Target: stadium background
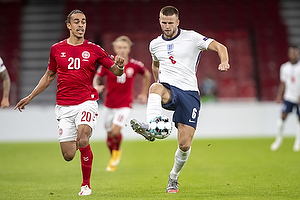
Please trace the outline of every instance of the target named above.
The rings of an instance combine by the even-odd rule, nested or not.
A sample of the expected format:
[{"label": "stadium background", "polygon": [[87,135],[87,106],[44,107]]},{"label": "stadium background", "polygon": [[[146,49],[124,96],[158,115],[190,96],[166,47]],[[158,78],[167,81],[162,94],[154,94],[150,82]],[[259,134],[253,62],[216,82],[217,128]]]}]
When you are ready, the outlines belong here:
[{"label": "stadium background", "polygon": [[[70,0],[57,0],[47,1],[29,0],[25,1],[17,0],[0,0],[0,24],[2,31],[0,38],[0,55],[3,59],[8,69],[12,81],[10,98],[12,107],[21,98],[29,94],[46,70],[50,47],[54,43],[68,37],[68,32],[63,21],[72,9],[80,9],[86,14],[88,23],[86,35],[87,39],[99,44],[113,55],[111,43],[118,35],[127,35],[133,40],[134,45],[130,56],[144,62],[147,68],[151,69],[151,59],[148,49],[149,42],[161,33],[158,21],[158,13],[161,7],[168,5],[175,5],[180,10],[180,27],[184,29],[193,29],[209,37],[214,38],[228,47],[230,58],[231,69],[225,73],[218,73],[217,68],[219,62],[218,57],[214,52],[204,52],[201,57],[197,76],[200,83],[206,74],[211,74],[217,82],[218,92],[218,103],[206,106],[215,114],[217,109],[229,108],[223,112],[231,112],[233,116],[249,116],[254,117],[260,115],[256,122],[264,124],[261,128],[253,132],[263,131],[269,134],[277,129],[269,127],[274,126],[279,115],[279,106],[273,104],[279,81],[279,66],[287,60],[286,52],[289,44],[295,44],[300,45],[300,2],[296,0],[213,0],[209,1],[197,0]],[[55,83],[31,102],[31,106],[38,106],[26,113],[34,112],[28,116],[28,124],[34,115],[41,120],[39,108],[50,108],[52,113],[55,102]],[[2,135],[12,127],[11,120],[16,120],[16,110],[13,115],[9,107],[6,111],[0,111]],[[237,101],[240,106],[235,107],[241,112],[232,112],[232,107]],[[141,84],[135,84],[135,97],[140,89]],[[242,111],[253,107],[250,115]],[[256,109],[270,113],[254,113]],[[269,124],[268,131],[265,130],[265,124]],[[2,83],[0,89],[0,99],[2,94]],[[136,83],[140,82],[141,78],[137,78]],[[214,123],[208,125],[214,128]],[[267,119],[267,123],[261,123]],[[44,110],[44,114],[49,112]]]}]

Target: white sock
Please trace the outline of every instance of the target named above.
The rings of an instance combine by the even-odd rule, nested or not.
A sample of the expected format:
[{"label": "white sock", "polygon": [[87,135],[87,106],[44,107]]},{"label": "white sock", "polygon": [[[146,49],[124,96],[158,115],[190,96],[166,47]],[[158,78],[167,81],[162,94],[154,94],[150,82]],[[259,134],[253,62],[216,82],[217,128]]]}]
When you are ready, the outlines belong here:
[{"label": "white sock", "polygon": [[147,111],[146,109],[147,117],[147,121],[148,123],[154,118],[159,115],[161,115],[162,111],[161,100],[161,96],[157,94],[153,93],[150,93],[148,98]]},{"label": "white sock", "polygon": [[300,142],[300,123],[298,123],[295,137],[295,142],[298,141],[296,142]]},{"label": "white sock", "polygon": [[178,146],[178,148],[175,154],[175,158],[174,165],[170,173],[170,178],[175,179],[177,179],[180,172],[183,167],[187,161],[191,151],[191,147],[187,152],[182,151]]},{"label": "white sock", "polygon": [[284,123],[284,122],[281,118],[279,119],[278,119],[277,123],[278,133],[276,138],[278,139],[282,139],[282,135]]}]

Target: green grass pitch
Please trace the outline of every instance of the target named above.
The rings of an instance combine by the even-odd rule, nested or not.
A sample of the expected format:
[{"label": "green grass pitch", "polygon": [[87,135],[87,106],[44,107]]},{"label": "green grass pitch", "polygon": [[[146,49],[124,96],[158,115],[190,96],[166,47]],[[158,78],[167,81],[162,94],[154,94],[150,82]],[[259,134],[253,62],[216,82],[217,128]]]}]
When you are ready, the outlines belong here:
[{"label": "green grass pitch", "polygon": [[300,152],[292,152],[293,138],[285,138],[282,147],[276,152],[272,152],[268,149],[274,138],[261,138],[257,139],[198,139],[193,141],[191,154],[179,177],[179,194],[166,194],[165,190],[167,185],[168,175],[173,165],[174,154],[177,147],[177,141],[172,139],[158,140],[152,143],[143,140],[135,141],[124,141],[122,147],[122,158],[116,172],[107,172],[105,168],[109,159],[109,154],[104,141],[92,141],[91,146],[94,154],[94,158],[91,185],[93,192],[91,196],[82,197],[76,196],[80,189],[81,178],[79,151],[73,161],[69,162],[64,161],[61,155],[58,142],[44,143],[0,143],[0,199],[40,199],[147,199],[238,199],[300,199]]}]

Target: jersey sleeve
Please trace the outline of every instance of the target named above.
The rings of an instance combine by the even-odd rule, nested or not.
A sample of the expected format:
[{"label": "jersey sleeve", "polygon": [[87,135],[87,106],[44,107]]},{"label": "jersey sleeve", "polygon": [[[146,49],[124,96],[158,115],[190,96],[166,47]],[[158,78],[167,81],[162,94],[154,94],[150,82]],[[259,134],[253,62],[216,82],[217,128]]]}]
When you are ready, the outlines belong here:
[{"label": "jersey sleeve", "polygon": [[192,39],[195,43],[198,48],[202,51],[203,50],[207,50],[207,49],[209,45],[213,40],[213,39],[206,37],[194,31],[191,31],[191,35]]},{"label": "jersey sleeve", "polygon": [[99,56],[98,60],[97,58],[97,63],[108,69],[111,68],[114,63],[114,62],[109,55],[104,49],[99,46],[97,46],[96,49]]},{"label": "jersey sleeve", "polygon": [[4,71],[6,68],[1,57],[0,58],[0,73]]},{"label": "jersey sleeve", "polygon": [[152,44],[156,41],[152,40],[149,45],[149,50],[153,61],[158,61],[158,60],[154,53],[153,46],[155,44]]},{"label": "jersey sleeve", "polygon": [[50,50],[50,54],[48,64],[48,70],[55,72],[57,71],[57,63],[55,59],[55,49],[53,45]]},{"label": "jersey sleeve", "polygon": [[287,80],[287,76],[285,72],[285,66],[283,65],[281,65],[280,70],[280,80],[281,82],[285,82]]}]

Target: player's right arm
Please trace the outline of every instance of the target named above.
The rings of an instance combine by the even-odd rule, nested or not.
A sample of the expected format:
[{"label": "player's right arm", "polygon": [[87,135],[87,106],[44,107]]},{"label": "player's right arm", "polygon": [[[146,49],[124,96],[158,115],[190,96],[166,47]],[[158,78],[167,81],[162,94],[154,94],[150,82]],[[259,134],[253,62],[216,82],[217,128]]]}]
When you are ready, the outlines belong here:
[{"label": "player's right arm", "polygon": [[56,76],[56,72],[50,71],[48,68],[46,72],[40,80],[39,82],[32,92],[26,97],[20,100],[17,104],[14,109],[16,109],[18,108],[21,113],[24,108],[25,110],[25,105],[29,104],[32,99],[39,94],[45,90],[51,83],[55,78]]},{"label": "player's right arm", "polygon": [[155,82],[158,82],[159,68],[159,61],[154,61],[153,59],[152,64],[152,70]]}]

